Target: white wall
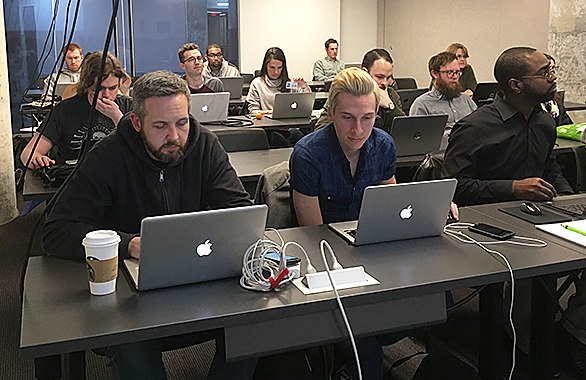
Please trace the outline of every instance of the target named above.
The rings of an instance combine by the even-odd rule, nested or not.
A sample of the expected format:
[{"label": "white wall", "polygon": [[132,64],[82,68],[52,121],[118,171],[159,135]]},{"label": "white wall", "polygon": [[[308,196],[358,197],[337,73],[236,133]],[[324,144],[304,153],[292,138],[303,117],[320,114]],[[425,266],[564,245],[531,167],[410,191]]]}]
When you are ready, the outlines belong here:
[{"label": "white wall", "polygon": [[430,57],[445,49],[452,42],[462,42],[469,50],[470,57],[469,62],[473,67],[479,81],[494,81],[493,68],[495,60],[502,51],[511,46],[532,46],[541,51],[547,51],[548,37],[550,0],[456,0],[449,2],[438,2],[426,0],[384,0],[384,47],[390,50],[395,62],[395,77],[415,77],[420,88],[429,85],[430,80],[427,64]]},{"label": "white wall", "polygon": [[352,63],[361,62],[365,53],[373,48],[377,47],[377,32],[378,28],[377,15],[377,10],[378,0],[341,0],[341,28],[340,51],[340,57],[343,61]]},{"label": "white wall", "polygon": [[330,37],[340,40],[340,0],[239,0],[239,20],[240,34],[241,72],[252,73],[261,67],[264,54],[269,47],[278,46],[284,50],[287,60],[289,76],[301,76],[311,81],[313,64],[316,60],[325,56],[323,43]]},{"label": "white wall", "polygon": [[377,46],[377,5],[379,0],[240,0],[239,5],[240,44],[241,60],[241,72],[250,73],[260,68],[265,51],[270,47],[277,46],[285,51],[290,76],[302,76],[306,79],[312,79],[313,62],[325,56],[324,43],[331,36],[340,42],[339,58],[346,62],[360,62],[365,52]]}]

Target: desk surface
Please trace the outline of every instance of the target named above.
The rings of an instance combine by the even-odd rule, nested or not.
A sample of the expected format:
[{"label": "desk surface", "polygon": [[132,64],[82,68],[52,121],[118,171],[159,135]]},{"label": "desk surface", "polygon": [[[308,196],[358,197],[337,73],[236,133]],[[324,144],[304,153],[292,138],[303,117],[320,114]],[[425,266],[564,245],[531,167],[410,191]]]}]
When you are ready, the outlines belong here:
[{"label": "desk surface", "polygon": [[[84,264],[51,258],[33,257],[29,261],[25,279],[20,346],[23,357],[37,357],[209,329],[225,328],[227,357],[236,358],[298,348],[344,338],[345,332],[338,318],[337,307],[331,292],[305,296],[292,285],[277,292],[257,293],[241,289],[236,278],[137,293],[131,285],[125,272],[121,271],[116,292],[107,296],[93,296],[89,294]],[[316,226],[282,230],[283,239],[296,241],[305,247],[318,270],[324,269],[318,251],[318,242],[325,238],[330,242],[341,264],[347,267],[360,265],[382,283],[378,285],[340,291],[351,322],[358,334],[420,325],[445,319],[444,290],[504,281],[508,278],[508,272],[500,262],[477,247],[463,244],[445,236],[355,247],[349,245],[325,226]],[[499,250],[507,255],[516,269],[522,270],[522,277],[567,270],[586,265],[586,256],[551,242],[546,248],[531,249],[503,245]],[[283,323],[301,334],[278,342],[270,339],[276,326]],[[462,220],[473,222],[495,222],[490,216],[468,209],[462,209]],[[244,351],[240,346],[251,331],[257,334],[256,342],[271,342],[253,349],[248,345]]]},{"label": "desk surface", "polygon": [[586,103],[580,103],[564,101],[564,106],[566,109],[566,111],[573,111],[582,110],[586,110]]},{"label": "desk surface", "polygon": [[[331,292],[305,296],[292,285],[277,292],[257,293],[241,289],[236,278],[137,293],[121,270],[116,293],[106,296],[93,296],[89,294],[84,264],[52,258],[34,257],[29,260],[24,289],[21,337],[21,351],[24,357],[34,357],[81,350],[107,345],[217,328],[225,328],[228,340],[239,340],[243,335],[241,329],[248,330],[280,322],[287,316],[287,326],[296,331],[306,330],[316,336],[312,339],[304,332],[284,340],[285,347],[265,347],[252,354],[263,354],[274,350],[295,348],[344,337],[345,333],[341,323],[335,323],[337,306]],[[317,269],[324,269],[317,252],[319,240],[327,238],[344,266],[361,265],[382,284],[340,291],[357,334],[372,332],[373,328],[380,329],[429,323],[429,319],[436,321],[446,318],[443,290],[505,280],[505,268],[493,258],[480,252],[469,253],[469,247],[458,244],[446,236],[353,248],[324,226],[282,230],[284,240],[294,240],[305,246]],[[419,298],[423,299],[425,307],[408,308],[400,313],[393,313],[388,309],[377,323],[374,317],[364,322],[362,307],[375,310],[381,305],[399,307]],[[247,355],[232,346],[226,342],[231,357],[242,357]],[[272,333],[265,332],[257,341],[271,341]],[[309,328],[300,328],[309,318],[312,322]]]},{"label": "desk surface", "polygon": [[[262,173],[263,170],[280,162],[289,160],[293,148],[282,148],[276,149],[236,152],[228,153],[229,158],[231,163],[242,182],[256,182]],[[25,201],[50,199],[56,193],[57,188],[44,185],[38,175],[33,170],[26,170],[23,192],[23,198]]]}]

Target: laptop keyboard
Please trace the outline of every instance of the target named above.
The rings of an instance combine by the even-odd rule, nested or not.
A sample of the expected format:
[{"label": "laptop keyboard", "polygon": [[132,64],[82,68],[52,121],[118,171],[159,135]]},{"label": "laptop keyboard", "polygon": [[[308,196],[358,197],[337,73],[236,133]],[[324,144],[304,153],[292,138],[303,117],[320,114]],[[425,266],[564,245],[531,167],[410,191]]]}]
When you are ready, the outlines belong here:
[{"label": "laptop keyboard", "polygon": [[546,206],[555,210],[563,212],[575,217],[581,217],[579,218],[586,216],[585,214],[586,210],[586,204],[573,204],[561,205],[545,204]]}]

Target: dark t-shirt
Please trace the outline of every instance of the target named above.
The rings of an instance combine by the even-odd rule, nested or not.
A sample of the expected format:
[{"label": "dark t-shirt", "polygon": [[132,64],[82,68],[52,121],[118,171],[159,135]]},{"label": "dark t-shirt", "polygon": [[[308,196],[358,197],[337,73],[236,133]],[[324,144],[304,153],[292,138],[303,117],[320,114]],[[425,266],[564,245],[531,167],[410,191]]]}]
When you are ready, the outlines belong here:
[{"label": "dark t-shirt", "polygon": [[[57,147],[56,160],[58,164],[62,164],[68,160],[73,160],[77,159],[79,152],[86,137],[87,129],[87,124],[91,106],[87,98],[87,94],[73,96],[61,102],[54,108],[42,133],[46,137]],[[116,127],[111,119],[97,111],[94,114],[93,132],[91,137],[92,143],[97,142],[114,130]],[[126,96],[118,95],[115,100],[122,113],[125,114],[131,110],[132,104],[132,99]]]}]

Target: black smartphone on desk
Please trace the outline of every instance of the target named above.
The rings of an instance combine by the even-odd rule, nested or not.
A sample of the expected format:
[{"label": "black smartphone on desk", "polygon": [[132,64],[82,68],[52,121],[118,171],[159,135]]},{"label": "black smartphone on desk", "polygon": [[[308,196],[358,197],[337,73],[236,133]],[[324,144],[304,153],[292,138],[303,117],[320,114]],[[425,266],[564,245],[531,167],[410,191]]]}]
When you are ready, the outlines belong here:
[{"label": "black smartphone on desk", "polygon": [[505,240],[510,238],[514,236],[515,232],[484,223],[477,223],[472,226],[468,227],[469,231],[477,233],[486,236],[499,240]]}]

